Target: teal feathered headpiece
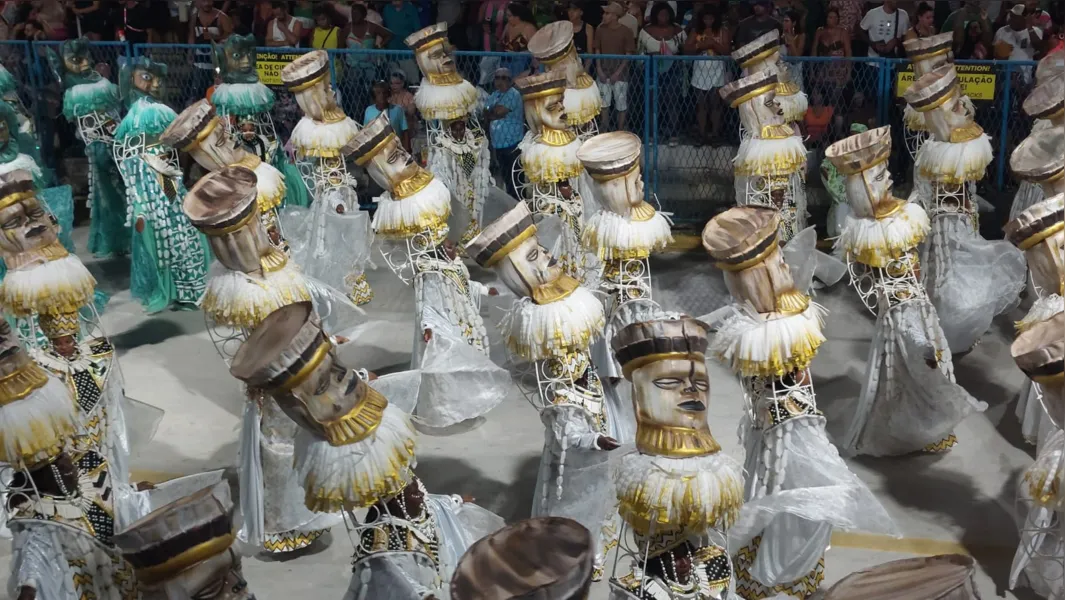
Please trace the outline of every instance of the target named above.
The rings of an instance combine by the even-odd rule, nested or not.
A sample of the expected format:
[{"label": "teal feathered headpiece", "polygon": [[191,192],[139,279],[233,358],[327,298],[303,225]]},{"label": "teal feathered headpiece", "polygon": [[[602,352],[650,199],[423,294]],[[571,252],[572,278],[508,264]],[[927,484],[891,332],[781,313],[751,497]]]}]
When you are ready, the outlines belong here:
[{"label": "teal feathered headpiece", "polygon": [[6,95],[13,92],[17,93],[18,87],[17,82],[11,73],[4,67],[0,64],[0,96]]},{"label": "teal feathered headpiece", "polygon": [[[144,56],[138,56],[127,61],[121,67],[119,80],[120,96],[128,107],[138,99],[148,96],[162,102],[162,89],[169,69],[165,63],[157,63]],[[146,92],[134,84],[134,77],[154,78],[153,82],[145,82],[150,91]]]},{"label": "teal feathered headpiece", "polygon": [[18,117],[14,109],[7,102],[0,102],[0,120],[6,124],[8,132],[8,140],[0,146],[0,162],[8,162],[12,160],[22,151],[20,142],[19,131],[19,122]]},{"label": "teal feathered headpiece", "polygon": [[256,41],[253,35],[242,36],[234,34],[229,36],[222,46],[214,45],[214,64],[221,74],[224,83],[255,83],[259,80],[256,68]]}]

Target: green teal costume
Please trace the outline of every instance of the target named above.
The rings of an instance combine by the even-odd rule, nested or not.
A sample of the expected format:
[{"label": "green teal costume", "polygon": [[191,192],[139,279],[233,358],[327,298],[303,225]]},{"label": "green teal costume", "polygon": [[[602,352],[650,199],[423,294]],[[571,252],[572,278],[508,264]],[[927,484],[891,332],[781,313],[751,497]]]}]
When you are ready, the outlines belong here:
[{"label": "green teal costume", "polygon": [[126,194],[113,154],[114,132],[121,118],[121,104],[117,86],[103,77],[92,68],[88,42],[83,39],[64,41],[60,54],[50,50],[47,56],[54,74],[64,85],[63,112],[67,120],[77,128],[79,136],[84,141],[89,170],[89,203],[91,215],[88,249],[94,256],[103,257],[129,253],[130,233],[126,223]]},{"label": "green teal costume", "polygon": [[37,139],[36,124],[33,116],[22,101],[18,91],[18,83],[10,72],[0,65],[0,99],[12,109],[17,116],[17,128],[10,131],[17,132],[19,146],[22,152],[30,156],[39,167],[42,180],[50,186],[55,176],[49,169],[45,168],[41,158],[39,140]]},{"label": "green teal costume", "polygon": [[158,137],[176,117],[176,112],[152,96],[160,92],[167,70],[166,65],[152,62],[144,57],[138,57],[123,65],[120,76],[120,91],[128,106],[127,113],[115,131],[115,159],[125,184],[127,196],[127,226],[133,228],[131,248],[131,292],[150,314],[169,308],[195,309],[204,292],[208,268],[211,258],[206,239],[188,220],[181,207],[186,192],[175,152],[158,144]]},{"label": "green teal costume", "polygon": [[256,49],[254,36],[231,35],[222,46],[215,46],[214,60],[221,73],[223,83],[217,86],[211,100],[218,114],[231,129],[236,140],[244,144],[247,150],[271,164],[284,175],[286,187],[285,205],[310,206],[310,196],[297,167],[289,162],[276,133],[271,115],[275,100],[274,92],[259,81],[256,69]]}]

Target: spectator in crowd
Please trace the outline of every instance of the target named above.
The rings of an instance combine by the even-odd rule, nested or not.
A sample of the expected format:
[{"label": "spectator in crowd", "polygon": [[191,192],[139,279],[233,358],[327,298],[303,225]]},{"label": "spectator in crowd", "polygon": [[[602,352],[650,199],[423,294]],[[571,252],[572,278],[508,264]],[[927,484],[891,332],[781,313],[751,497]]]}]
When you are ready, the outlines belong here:
[{"label": "spectator in crowd", "polygon": [[314,7],[314,17],[315,25],[311,34],[311,47],[317,49],[335,49],[340,47],[341,28],[338,26],[339,16],[330,4],[320,4]]},{"label": "spectator in crowd", "polygon": [[856,124],[868,129],[875,128],[877,124],[876,108],[875,103],[867,102],[865,94],[857,90],[850,99],[850,106],[843,123],[843,131],[845,132],[854,130]]},{"label": "spectator in crowd", "polygon": [[[906,31],[910,28],[909,15],[904,11],[898,9],[896,0],[884,0],[883,4],[868,11],[859,24],[860,34],[869,44],[867,55],[871,57],[895,57],[904,56],[901,41]],[[879,63],[874,63],[875,67],[879,68]]]},{"label": "spectator in crowd", "polygon": [[365,10],[366,20],[379,26],[383,26],[383,18],[380,13],[371,6],[364,0],[355,0],[351,3],[353,7],[357,5],[362,6]]},{"label": "spectator in crowd", "polygon": [[246,35],[253,34],[258,2],[255,0],[234,0],[231,2],[226,2],[221,10],[230,16],[233,26],[233,31],[240,35]]},{"label": "spectator in crowd", "polygon": [[[594,39],[594,27],[583,20],[584,12],[579,2],[570,2],[566,10],[567,17],[573,28],[573,44],[578,54],[587,54],[591,53],[595,46]],[[591,65],[589,60],[585,66],[586,68]]]},{"label": "spectator in crowd", "polygon": [[1039,0],[1024,0],[1023,4],[1027,15],[1032,15],[1033,25],[1042,30],[1044,34],[1052,23],[1051,15],[1039,6]]},{"label": "spectator in crowd", "polygon": [[[364,4],[357,3],[350,6],[350,24],[348,28],[345,45],[349,49],[379,49],[387,46],[393,36],[391,32],[379,24],[370,20],[368,9]],[[369,60],[364,55],[360,60]]]},{"label": "spectator in crowd", "polygon": [[[986,8],[975,1],[970,0],[957,10],[951,13],[947,18],[941,30],[942,32],[953,31],[954,37],[953,48],[956,55],[960,52],[965,44],[969,44],[971,52],[976,51],[978,45],[983,47],[985,51],[984,56],[990,55],[986,51],[991,48],[995,31]],[[980,44],[975,44],[976,40],[970,37],[974,22],[980,37]]]},{"label": "spectator in crowd", "polygon": [[[660,2],[656,2],[652,3],[644,1],[639,3],[644,5],[644,13],[643,15],[645,23],[653,23],[652,14],[654,9],[654,5]],[[664,2],[669,5],[675,16],[678,9],[677,2],[673,0],[669,0]]]},{"label": "spectator in crowd", "polygon": [[35,41],[48,41],[49,37],[42,22],[35,19],[30,19],[23,22],[16,24],[12,31],[16,40]]},{"label": "spectator in crowd", "polygon": [[160,42],[162,29],[157,26],[165,21],[160,16],[160,9],[169,17],[168,11],[157,3],[150,3],[145,0],[126,0],[115,7],[111,22],[115,24],[115,40],[128,42],[132,44],[151,43]]},{"label": "spectator in crowd", "polygon": [[755,0],[752,7],[752,15],[742,20],[738,25],[733,40],[733,48],[739,48],[754,40],[760,36],[774,29],[781,31],[781,23],[771,16],[770,11],[772,5],[770,0]]},{"label": "spectator in crowd", "polygon": [[[638,47],[641,53],[658,56],[673,56],[681,53],[686,37],[684,30],[675,22],[675,12],[668,2],[656,2],[651,9],[650,20],[641,32],[638,39]],[[678,144],[678,123],[681,101],[681,85],[684,68],[677,65],[678,61],[658,59],[657,67],[659,96],[662,100],[658,103],[659,117],[659,129],[668,138],[671,146]]]},{"label": "spectator in crowd", "polygon": [[835,111],[835,107],[831,105],[826,105],[824,95],[821,90],[815,87],[810,93],[810,104],[806,112],[803,125],[807,136],[810,143],[819,147],[824,147],[821,143],[826,136],[832,123]]},{"label": "spectator in crowd", "polygon": [[[697,108],[696,118],[700,143],[719,144],[720,139],[723,111],[723,102],[717,90],[726,83],[726,63],[722,60],[696,60],[692,66],[691,86],[695,91]],[[723,22],[722,13],[705,5],[699,13],[685,43],[684,54],[727,57],[731,47],[729,31]],[[709,133],[707,128],[709,119]]]},{"label": "spectator in crowd", "polygon": [[310,0],[298,0],[295,4],[294,8],[291,12],[292,16],[301,24],[301,34],[300,45],[304,45],[308,40],[310,33],[314,26],[314,3]]},{"label": "spectator in crowd", "polygon": [[720,13],[723,12],[719,0],[715,0],[712,2],[704,0],[696,0],[692,5],[684,14],[681,20],[681,25],[689,35],[697,22],[697,17],[704,8],[710,8]]},{"label": "spectator in crowd", "polygon": [[407,122],[411,125],[411,129],[415,129],[418,125],[419,115],[415,102],[413,94],[409,91],[405,74],[399,70],[395,70],[390,75],[389,81],[390,87],[390,101],[393,105],[398,106],[403,109]]},{"label": "spectator in crowd", "polygon": [[859,24],[863,17],[863,10],[866,0],[831,0],[830,9],[835,7],[838,17],[838,26],[848,33],[853,36]]},{"label": "spectator in crowd", "polygon": [[565,12],[558,1],[554,0],[531,0],[530,2],[534,23],[538,29],[548,24],[556,21],[565,19]]},{"label": "spectator in crowd", "polygon": [[[803,19],[799,11],[793,10],[784,14],[781,20],[782,30],[780,52],[783,57],[793,56],[797,57],[805,55],[806,37],[802,27]],[[789,62],[787,66],[792,79],[799,87],[803,89],[803,74],[804,64],[800,62]]]},{"label": "spectator in crowd", "polygon": [[504,29],[508,20],[506,11],[510,0],[484,0],[479,10],[479,20],[482,25],[482,51],[501,51]]},{"label": "spectator in crowd", "polygon": [[99,41],[112,34],[112,29],[108,21],[108,11],[100,0],[75,0],[70,7],[76,26],[75,30],[82,36],[93,41]]},{"label": "spectator in crowd", "polygon": [[[507,9],[507,22],[503,32],[502,47],[505,52],[523,53],[527,52],[528,41],[537,30],[531,10],[528,6],[512,2]],[[528,56],[521,56],[506,60],[505,65],[509,70],[518,77],[528,73],[530,66]]]},{"label": "spectator in crowd", "polygon": [[[344,57],[345,66],[343,76],[345,81],[343,98],[345,111],[354,114],[369,102],[372,82],[378,79],[378,57],[360,53],[347,53]],[[346,48],[354,50],[381,49],[387,45],[393,34],[383,27],[369,20],[367,8],[364,4],[352,4],[350,8],[351,22],[346,35]]]},{"label": "spectator in crowd", "polygon": [[[597,79],[602,101],[601,122],[600,127],[602,131],[609,131],[611,112],[616,114],[617,130],[625,130],[627,123],[628,97],[628,86],[630,63],[624,60],[601,59],[597,61]],[[611,2],[604,10],[602,22],[595,34],[596,53],[602,54],[623,55],[635,54],[636,49],[635,40],[628,28],[620,23],[620,19],[627,13],[619,2]]]},{"label": "spectator in crowd", "polygon": [[513,183],[512,173],[515,162],[520,154],[519,145],[524,135],[523,101],[520,93],[513,86],[511,71],[506,68],[500,68],[495,71],[493,79],[494,90],[486,102],[483,120],[489,124],[491,146],[495,150],[497,162],[500,168],[500,175],[509,194],[514,197],[518,195]]},{"label": "spectator in crowd", "polygon": [[66,12],[63,3],[58,0],[32,0],[31,4],[33,8],[28,19],[37,21],[40,25],[39,29],[43,30],[49,40],[64,40],[68,38],[68,32],[66,22]]},{"label": "spectator in crowd", "polygon": [[265,42],[268,47],[298,47],[303,33],[302,23],[288,12],[288,1],[274,0],[272,4],[274,18],[268,23]]},{"label": "spectator in crowd", "polygon": [[458,49],[469,49],[469,43],[467,39],[466,28],[462,25],[463,11],[463,6],[461,0],[439,0],[437,3],[437,16],[438,22],[445,22],[448,26],[448,34],[449,42]]},{"label": "spectator in crowd", "polygon": [[618,21],[633,31],[634,40],[639,36],[639,32],[642,30],[644,23],[644,3],[639,1],[634,0],[627,3],[626,14]]},{"label": "spectator in crowd", "polygon": [[391,102],[389,84],[383,81],[374,82],[372,89],[373,103],[367,106],[364,112],[363,125],[367,125],[385,111],[396,135],[400,137],[404,149],[411,153],[411,134],[404,111],[401,107],[397,106]]},{"label": "spectator in crowd", "polygon": [[927,4],[923,3],[917,7],[915,24],[904,34],[904,40],[928,37],[935,34],[937,30],[934,24],[934,9]]},{"label": "spectator in crowd", "polygon": [[226,14],[215,8],[212,0],[196,0],[194,13],[189,21],[188,44],[201,44],[222,43],[233,32],[232,22]]},{"label": "spectator in crowd", "polygon": [[419,29],[421,22],[417,8],[407,0],[393,0],[384,7],[382,15],[385,27],[391,31],[393,36],[386,47],[393,50],[407,50],[404,42],[405,38]]},{"label": "spectator in crowd", "polygon": [[957,59],[974,60],[986,60],[991,54],[989,50],[990,44],[986,41],[992,37],[989,29],[985,31],[983,23],[978,20],[968,21],[964,36],[960,45],[955,40],[955,55]]},{"label": "spectator in crowd", "polygon": [[[813,56],[851,58],[851,34],[840,25],[840,11],[836,8],[829,8],[826,14],[826,24],[818,29],[815,34],[813,46]],[[815,81],[824,88],[823,93],[829,105],[837,105],[843,89],[847,86],[850,79],[852,64],[847,60],[837,60],[817,64]]]},{"label": "spectator in crowd", "polygon": [[1047,31],[1046,38],[1044,45],[1045,51],[1044,55],[1048,55],[1054,52],[1062,51],[1065,47],[1065,30],[1061,22],[1053,22]]},{"label": "spectator in crowd", "polygon": [[1043,30],[1036,25],[1036,14],[1027,13],[1024,4],[1017,4],[1010,11],[1007,25],[1001,28],[995,33],[994,40],[995,58],[1022,61],[1029,61],[1034,60],[1036,53],[1041,50]]}]

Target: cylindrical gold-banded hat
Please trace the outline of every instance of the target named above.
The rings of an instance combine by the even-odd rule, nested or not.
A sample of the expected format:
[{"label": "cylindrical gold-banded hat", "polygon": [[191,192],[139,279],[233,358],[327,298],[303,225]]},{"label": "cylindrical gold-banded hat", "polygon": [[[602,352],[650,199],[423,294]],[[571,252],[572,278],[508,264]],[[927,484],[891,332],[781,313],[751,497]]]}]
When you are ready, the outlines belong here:
[{"label": "cylindrical gold-banded hat", "polygon": [[577,151],[577,157],[582,163],[589,174],[598,181],[607,181],[627,174],[635,169],[639,169],[642,146],[642,139],[630,132],[617,131],[597,135],[586,140]]},{"label": "cylindrical gold-banded hat", "polygon": [[917,78],[914,82],[904,93],[905,100],[918,112],[927,112],[935,109],[947,101],[957,90],[957,78],[953,64],[944,64]]},{"label": "cylindrical gold-banded hat", "polygon": [[314,50],[314,51],[303,54],[284,67],[281,72],[281,80],[289,92],[296,93],[312,87],[329,76],[329,63],[328,54],[322,50]]},{"label": "cylindrical gold-banded hat", "polygon": [[660,319],[630,324],[618,331],[611,341],[612,348],[626,378],[631,379],[632,372],[648,364],[664,360],[689,360],[699,362],[704,361],[708,343],[709,326],[703,322],[688,316],[676,319]]},{"label": "cylindrical gold-banded hat", "polygon": [[287,305],[270,314],[252,333],[237,352],[230,367],[231,375],[258,389],[288,391],[300,384],[315,369],[332,347],[329,337],[322,331],[321,322],[309,301]]},{"label": "cylindrical gold-banded hat", "polygon": [[953,32],[947,32],[926,37],[922,37],[903,41],[903,45],[909,59],[913,62],[915,75],[919,77],[947,62],[952,62]]},{"label": "cylindrical gold-banded hat", "polygon": [[1022,104],[1022,108],[1026,114],[1035,119],[1053,119],[1065,112],[1065,73],[1061,73],[1048,77],[1033,88]]},{"label": "cylindrical gold-banded hat", "polygon": [[889,159],[891,152],[891,143],[890,126],[883,126],[850,136],[831,145],[825,151],[825,155],[840,173],[844,175],[852,175],[868,169]]},{"label": "cylindrical gold-banded hat", "polygon": [[1011,346],[1011,353],[1018,367],[1035,382],[1048,386],[1056,386],[1059,390],[1065,381],[1065,313],[1059,313],[1053,317],[1032,327],[1018,336]]},{"label": "cylindrical gold-banded hat", "polygon": [[446,42],[448,38],[448,26],[446,22],[440,22],[421,29],[409,35],[404,39],[404,43],[415,52],[422,52],[435,45]]},{"label": "cylindrical gold-banded hat", "polygon": [[731,82],[721,88],[719,92],[724,101],[734,109],[753,98],[770,92],[775,93],[779,78],[777,74],[767,71],[763,71]]},{"label": "cylindrical gold-banded hat", "polygon": [[481,267],[489,268],[495,265],[524,241],[536,233],[537,229],[532,214],[524,202],[518,202],[515,207],[511,209],[482,229],[481,233],[468,243],[465,247],[468,256],[472,256]]},{"label": "cylindrical gold-banded hat", "polygon": [[1010,167],[1017,176],[1033,183],[1040,184],[1053,182],[1065,175],[1065,131],[1055,131],[1052,127],[1033,132],[1015,148],[1010,157]]},{"label": "cylindrical gold-banded hat", "polygon": [[564,73],[558,73],[547,72],[519,78],[513,82],[522,95],[523,100],[527,101],[551,95],[560,95],[564,93],[566,86],[566,77]]},{"label": "cylindrical gold-banded hat", "polygon": [[1065,194],[1059,194],[1030,207],[1005,225],[1004,230],[1007,239],[1021,250],[1026,250],[1038,244],[1054,233],[1061,231],[1065,223]]},{"label": "cylindrical gold-banded hat", "polygon": [[546,25],[537,31],[528,41],[528,51],[540,62],[546,65],[551,65],[563,59],[572,50],[573,26],[567,21],[556,21]]},{"label": "cylindrical gold-banded hat", "polygon": [[18,169],[5,174],[0,179],[0,209],[6,208],[15,203],[29,198],[35,196],[35,186],[32,174],[28,171],[23,169]]},{"label": "cylindrical gold-banded hat", "polygon": [[219,123],[216,117],[215,107],[205,99],[201,99],[182,111],[160,136],[160,143],[187,152],[193,148],[209,135]]},{"label": "cylindrical gold-banded hat", "polygon": [[357,132],[353,136],[343,149],[342,153],[352,159],[358,166],[364,166],[376,155],[383,150],[388,140],[396,137],[395,132],[390,123],[387,112],[383,112]]},{"label": "cylindrical gold-banded hat", "polygon": [[732,52],[732,57],[741,69],[747,69],[756,64],[772,57],[774,53],[779,53],[780,46],[779,33],[775,28],[770,30]]},{"label": "cylindrical gold-banded hat", "polygon": [[233,525],[233,505],[228,482],[221,482],[155,510],[114,536],[113,540],[125,559],[132,565],[140,584],[153,587],[174,579],[183,572],[203,562],[228,551],[235,540]]},{"label": "cylindrical gold-banded hat", "polygon": [[275,252],[259,219],[257,178],[253,170],[240,166],[229,166],[207,174],[200,179],[186,195],[183,204],[183,210],[195,227],[206,234],[215,257],[228,269],[248,273],[278,270],[287,263],[284,253]]},{"label": "cylindrical gold-banded hat", "polygon": [[460,559],[450,583],[450,597],[454,600],[584,600],[591,585],[595,550],[592,535],[584,526],[570,519],[558,517],[541,517],[521,521],[506,527],[474,543]]}]

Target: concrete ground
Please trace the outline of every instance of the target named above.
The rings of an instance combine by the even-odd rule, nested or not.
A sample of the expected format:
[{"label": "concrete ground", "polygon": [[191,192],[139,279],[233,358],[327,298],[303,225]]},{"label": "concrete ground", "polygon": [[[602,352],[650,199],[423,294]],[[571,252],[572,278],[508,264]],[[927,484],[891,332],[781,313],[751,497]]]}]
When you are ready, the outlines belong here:
[{"label": "concrete ground", "polygon": [[[838,532],[826,557],[826,586],[856,570],[898,558],[952,552],[972,554],[979,561],[978,585],[983,598],[1035,598],[1027,591],[1007,592],[1008,569],[1016,546],[1015,483],[1021,470],[1032,460],[1032,449],[1022,443],[1012,405],[1023,378],[1008,354],[1015,314],[1001,316],[974,351],[955,364],[958,381],[991,407],[986,413],[971,416],[956,429],[961,444],[947,455],[855,460],[850,464],[896,520],[904,539]],[[136,478],[158,481],[211,469],[235,467],[243,395],[213,348],[200,312],[169,312],[147,317],[128,293],[128,264],[122,261],[97,262],[85,259],[105,290],[115,293],[101,320],[120,353],[129,396],[166,411],[151,442],[136,449],[130,461]],[[515,391],[482,421],[445,436],[422,435],[418,471],[431,492],[473,495],[480,504],[511,521],[528,515],[543,439],[542,426],[533,408]],[[842,283],[815,298],[829,310],[825,343],[812,367],[820,403],[857,399],[874,320],[859,304],[854,291]],[[285,560],[264,556],[246,558],[245,573],[259,600],[288,600],[314,586],[316,598],[340,598],[349,583],[351,545],[342,527],[337,527],[328,545],[320,545]],[[367,308],[371,316],[386,321],[370,334],[382,345],[372,352],[351,351],[352,359],[372,361],[371,369],[400,368],[408,358],[413,334],[411,293],[384,266],[368,274],[378,296]],[[721,301],[722,285],[702,251],[666,254],[654,263],[656,299],[667,308],[700,316]],[[736,433],[742,407],[740,388],[732,374],[715,365],[711,373],[711,426],[724,448],[742,461]],[[606,584],[597,584],[591,598],[606,598]],[[8,570],[9,548],[4,544],[0,569]],[[491,324],[499,315],[491,306],[485,321]],[[491,276],[474,268],[474,277],[486,282]],[[79,248],[85,248],[85,231],[79,231]]]}]

